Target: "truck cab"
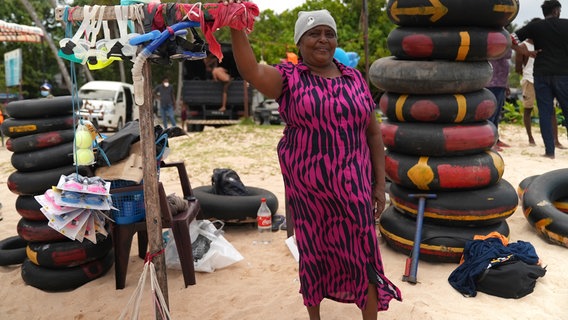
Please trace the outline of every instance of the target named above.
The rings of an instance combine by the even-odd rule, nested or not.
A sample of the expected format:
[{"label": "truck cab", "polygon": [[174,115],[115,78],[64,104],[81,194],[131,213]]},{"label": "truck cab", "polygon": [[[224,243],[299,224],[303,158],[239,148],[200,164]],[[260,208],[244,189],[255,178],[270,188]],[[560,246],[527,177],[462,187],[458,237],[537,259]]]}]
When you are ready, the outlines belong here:
[{"label": "truck cab", "polygon": [[78,95],[82,102],[79,114],[83,119],[87,119],[93,122],[101,131],[105,131],[109,129],[116,131],[122,129],[127,122],[138,119],[138,108],[134,101],[134,88],[131,84],[114,81],[91,81],[82,86],[79,90]]},{"label": "truck cab", "polygon": [[235,124],[243,117],[250,117],[252,114],[252,107],[258,103],[255,93],[256,91],[251,85],[244,81],[238,72],[233,56],[230,44],[221,44],[223,55],[223,59],[218,65],[228,70],[231,80],[227,94],[227,105],[225,111],[219,111],[222,104],[223,83],[212,80],[211,75],[206,72],[204,61],[200,60],[188,60],[184,62],[182,93],[182,100],[187,112],[186,130],[190,132],[202,131],[204,126],[208,125],[216,127],[221,126]]}]

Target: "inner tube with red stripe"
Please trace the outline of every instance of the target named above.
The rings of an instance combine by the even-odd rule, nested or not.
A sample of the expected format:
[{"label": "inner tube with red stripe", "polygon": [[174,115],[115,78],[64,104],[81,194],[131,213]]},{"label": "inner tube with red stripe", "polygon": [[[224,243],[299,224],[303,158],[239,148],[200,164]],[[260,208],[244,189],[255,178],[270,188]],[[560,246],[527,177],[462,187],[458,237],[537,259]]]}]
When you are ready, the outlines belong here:
[{"label": "inner tube with red stripe", "polygon": [[15,206],[16,210],[20,216],[28,220],[39,221],[47,221],[47,219],[41,211],[42,206],[36,200],[33,195],[19,195],[16,199]]},{"label": "inner tube with red stripe", "polygon": [[21,218],[17,225],[17,232],[20,237],[25,240],[29,242],[55,242],[67,240],[68,238],[56,230],[52,228],[48,225],[48,221],[34,221]]},{"label": "inner tube with red stripe", "polygon": [[517,16],[519,8],[519,0],[477,0],[473,1],[469,0],[389,0],[387,4],[387,14],[390,20],[395,24],[402,26],[429,27],[454,26],[502,27],[509,25]]},{"label": "inner tube with red stripe", "polygon": [[71,129],[74,127],[74,115],[67,115],[65,116],[61,116],[46,118],[41,118],[21,119],[11,118],[5,119],[1,125],[1,130],[6,137],[13,138],[22,137],[28,135],[60,130]]},{"label": "inner tube with red stripe", "polygon": [[568,198],[568,169],[559,169],[545,173],[534,178],[526,188],[522,198],[522,204],[524,215],[528,221],[542,237],[551,243],[563,246],[568,247],[568,215],[555,207],[554,202],[560,199],[564,199]]},{"label": "inner tube with red stripe", "polygon": [[373,62],[369,70],[370,81],[378,88],[385,91],[412,94],[451,94],[471,92],[483,89],[491,79],[492,75],[492,68],[488,61],[470,62],[463,62],[436,60],[401,60],[391,56],[378,59]]},{"label": "inner tube with red stripe", "polygon": [[24,119],[60,116],[67,114],[73,114],[73,105],[78,109],[80,105],[80,99],[76,98],[74,100],[72,96],[56,96],[58,97],[43,98],[20,100],[9,102],[6,107],[6,112],[11,118]]},{"label": "inner tube with red stripe", "polygon": [[67,142],[71,142],[74,138],[74,129],[53,131],[29,135],[17,138],[11,138],[6,141],[6,149],[15,153],[28,152],[51,147]]},{"label": "inner tube with red stripe", "polygon": [[489,119],[494,113],[496,109],[496,100],[494,94],[486,88],[468,93],[458,94],[420,95],[399,94],[392,92],[386,92],[380,97],[379,106],[384,115],[390,120],[402,122],[425,122],[448,123],[466,123],[483,121]]},{"label": "inner tube with red stripe", "polygon": [[27,259],[23,262],[21,269],[21,276],[25,283],[41,290],[49,292],[57,292],[73,290],[104,275],[112,267],[114,260],[113,249],[102,258],[74,267],[62,269],[55,269],[38,266]]},{"label": "inner tube with red stripe", "polygon": [[385,161],[385,169],[387,178],[393,183],[401,185],[405,187],[414,189],[436,191],[448,191],[460,189],[477,189],[487,187],[496,183],[500,180],[504,172],[504,163],[502,158],[497,152],[490,150],[478,154],[463,156],[443,157],[412,156],[388,151],[387,149]]},{"label": "inner tube with red stripe", "polygon": [[[441,191],[435,193],[437,197],[426,201],[424,211],[424,220],[433,224],[437,224],[453,226],[480,226],[494,224],[504,220],[511,216],[516,210],[518,206],[518,199],[515,189],[510,183],[502,178],[497,184],[488,187],[471,190]],[[398,210],[415,218],[418,212],[418,199],[410,197],[409,195],[423,193],[421,190],[406,188],[393,183],[389,188],[390,201]]]},{"label": "inner tube with red stripe", "polygon": [[387,45],[392,55],[402,59],[436,59],[460,61],[479,61],[499,59],[506,54],[511,42],[509,33],[503,28],[494,29],[469,27],[426,28],[398,27],[390,32],[387,39]]},{"label": "inner tube with red stripe", "polygon": [[106,255],[112,248],[112,241],[110,237],[106,237],[97,233],[97,243],[95,244],[86,239],[81,242],[77,241],[45,242],[39,242],[29,243],[27,247],[26,252],[28,259],[35,264],[43,267],[54,268],[65,268],[77,266],[91,261],[99,259]]},{"label": "inner tube with red stripe", "polygon": [[[495,231],[507,237],[510,231],[506,220],[494,224],[477,227],[467,227],[445,226],[424,221],[421,236],[420,253],[419,257],[421,260],[435,262],[459,263],[465,246],[466,242],[473,239],[475,235],[486,235]],[[379,229],[382,237],[390,247],[397,251],[410,255],[413,248],[416,229],[416,220],[406,215],[398,212],[392,205],[381,214],[379,221]]]},{"label": "inner tube with red stripe", "polygon": [[412,123],[394,122],[386,120],[381,123],[381,130],[384,143],[387,148],[391,151],[411,155],[434,156],[440,157],[466,155],[478,153],[491,148],[497,140],[497,130],[491,121],[464,124],[418,123]]},{"label": "inner tube with red stripe", "polygon": [[25,260],[26,256],[26,252],[25,252],[28,242],[17,235],[8,237],[0,241],[0,266],[7,266],[11,265],[20,264]]}]

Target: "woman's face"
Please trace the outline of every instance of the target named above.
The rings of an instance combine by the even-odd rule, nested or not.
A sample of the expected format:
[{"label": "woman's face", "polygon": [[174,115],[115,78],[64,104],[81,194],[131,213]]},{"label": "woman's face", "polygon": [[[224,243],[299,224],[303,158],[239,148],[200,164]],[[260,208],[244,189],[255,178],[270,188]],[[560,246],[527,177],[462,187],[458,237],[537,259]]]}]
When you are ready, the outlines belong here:
[{"label": "woman's face", "polygon": [[298,47],[304,61],[310,64],[323,64],[332,61],[337,44],[337,37],[334,30],[330,27],[321,25],[322,26],[317,26],[309,30],[303,34],[299,42]]}]

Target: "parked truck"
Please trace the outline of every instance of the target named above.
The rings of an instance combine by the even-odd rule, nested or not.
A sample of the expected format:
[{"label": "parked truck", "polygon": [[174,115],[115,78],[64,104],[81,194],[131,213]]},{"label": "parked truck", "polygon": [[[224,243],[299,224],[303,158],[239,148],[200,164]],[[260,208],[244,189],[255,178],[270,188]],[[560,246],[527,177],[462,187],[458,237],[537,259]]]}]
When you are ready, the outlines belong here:
[{"label": "parked truck", "polygon": [[238,123],[239,119],[252,116],[254,107],[260,103],[256,90],[243,79],[238,72],[233,56],[230,44],[222,44],[223,58],[219,65],[227,70],[232,79],[228,88],[227,103],[225,112],[219,110],[222,104],[223,83],[212,80],[210,74],[206,73],[205,63],[201,60],[189,60],[184,62],[182,93],[182,99],[187,112],[186,130],[190,132],[201,131],[207,125],[215,127],[234,124]]}]

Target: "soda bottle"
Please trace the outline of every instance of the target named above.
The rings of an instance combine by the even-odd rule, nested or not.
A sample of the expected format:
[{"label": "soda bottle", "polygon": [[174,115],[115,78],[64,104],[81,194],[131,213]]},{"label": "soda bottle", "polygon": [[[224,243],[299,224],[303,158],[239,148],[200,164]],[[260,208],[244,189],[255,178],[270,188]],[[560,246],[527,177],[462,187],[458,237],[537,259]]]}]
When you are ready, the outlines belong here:
[{"label": "soda bottle", "polygon": [[271,242],[272,234],[272,215],[269,207],[266,202],[266,198],[261,198],[261,203],[259,208],[257,212],[257,223],[259,234],[259,243],[263,244],[267,244]]}]

